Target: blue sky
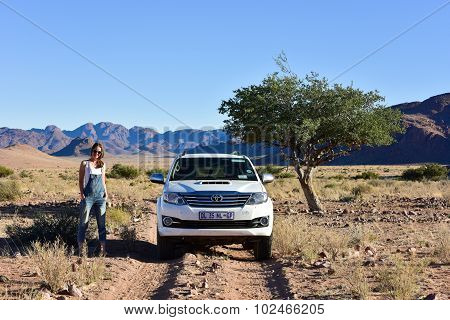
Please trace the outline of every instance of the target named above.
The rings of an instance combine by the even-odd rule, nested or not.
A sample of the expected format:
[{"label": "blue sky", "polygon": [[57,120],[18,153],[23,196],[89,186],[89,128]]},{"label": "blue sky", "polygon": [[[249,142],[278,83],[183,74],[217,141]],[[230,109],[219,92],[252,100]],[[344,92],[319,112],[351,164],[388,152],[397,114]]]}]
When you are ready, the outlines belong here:
[{"label": "blue sky", "polygon": [[[443,0],[415,1],[411,0],[391,1],[115,1],[38,1],[0,0],[9,5],[144,95],[193,128],[221,127],[224,117],[216,112],[221,100],[230,98],[234,89],[261,81],[265,76],[277,69],[272,59],[284,50],[294,71],[300,75],[313,71],[331,79],[447,1]],[[0,126],[27,129],[52,124],[71,130],[87,122],[109,121],[130,127],[136,125],[156,128],[161,131],[178,129],[181,124],[117,82],[0,4]],[[434,95],[450,91],[450,4],[443,9],[341,77],[336,81],[368,90],[377,89],[385,96],[387,105],[410,101],[422,100]]]}]

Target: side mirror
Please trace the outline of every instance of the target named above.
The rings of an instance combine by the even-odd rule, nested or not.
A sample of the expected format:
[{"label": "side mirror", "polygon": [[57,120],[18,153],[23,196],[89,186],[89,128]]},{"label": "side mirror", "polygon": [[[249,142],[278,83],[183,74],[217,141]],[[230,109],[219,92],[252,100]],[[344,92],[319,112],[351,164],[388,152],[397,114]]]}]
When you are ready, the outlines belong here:
[{"label": "side mirror", "polygon": [[161,173],[154,173],[149,176],[151,183],[163,184],[165,183],[164,179],[164,175]]},{"label": "side mirror", "polygon": [[262,183],[270,183],[274,181],[274,176],[272,174],[264,173],[262,176]]}]

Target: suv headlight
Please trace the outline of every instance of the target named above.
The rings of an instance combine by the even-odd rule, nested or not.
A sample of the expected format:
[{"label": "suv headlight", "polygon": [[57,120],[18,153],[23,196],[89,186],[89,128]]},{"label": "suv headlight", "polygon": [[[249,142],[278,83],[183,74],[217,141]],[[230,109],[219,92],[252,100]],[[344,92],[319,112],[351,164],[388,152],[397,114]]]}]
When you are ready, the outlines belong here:
[{"label": "suv headlight", "polygon": [[175,193],[164,193],[163,196],[163,200],[168,203],[178,205],[185,205],[186,203],[183,198],[179,194]]},{"label": "suv headlight", "polygon": [[252,194],[247,201],[246,205],[254,205],[263,203],[267,201],[268,200],[268,196],[266,192],[258,192]]}]

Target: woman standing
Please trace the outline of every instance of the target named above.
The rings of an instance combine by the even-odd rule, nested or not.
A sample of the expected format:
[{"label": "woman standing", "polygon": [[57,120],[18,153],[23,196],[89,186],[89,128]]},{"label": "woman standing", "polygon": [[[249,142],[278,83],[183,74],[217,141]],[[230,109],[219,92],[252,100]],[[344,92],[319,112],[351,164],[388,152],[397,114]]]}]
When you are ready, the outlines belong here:
[{"label": "woman standing", "polygon": [[86,255],[85,244],[85,236],[88,225],[91,210],[95,210],[96,220],[97,220],[100,248],[100,256],[106,256],[106,205],[107,195],[105,171],[105,165],[102,159],[104,155],[104,149],[101,143],[95,143],[91,149],[90,159],[81,162],[79,173],[80,205],[80,216],[77,235],[78,246],[80,255]]}]

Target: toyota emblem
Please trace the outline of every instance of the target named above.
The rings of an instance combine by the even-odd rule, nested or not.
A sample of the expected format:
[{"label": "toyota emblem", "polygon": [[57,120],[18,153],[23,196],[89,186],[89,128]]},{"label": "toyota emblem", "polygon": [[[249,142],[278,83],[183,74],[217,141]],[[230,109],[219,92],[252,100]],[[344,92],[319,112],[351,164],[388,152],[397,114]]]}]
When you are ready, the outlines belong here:
[{"label": "toyota emblem", "polygon": [[221,195],[212,195],[211,198],[212,201],[215,202],[220,202],[224,199],[223,198]]}]

